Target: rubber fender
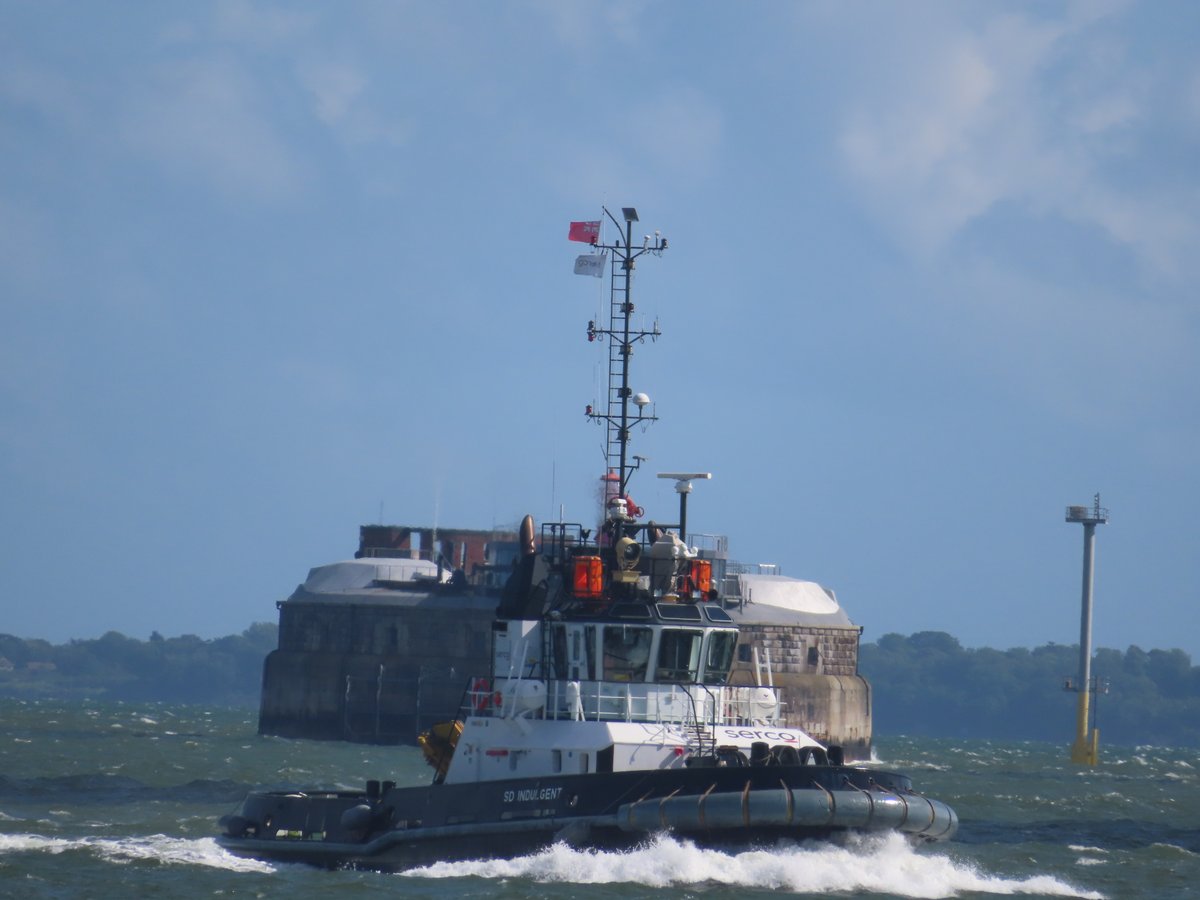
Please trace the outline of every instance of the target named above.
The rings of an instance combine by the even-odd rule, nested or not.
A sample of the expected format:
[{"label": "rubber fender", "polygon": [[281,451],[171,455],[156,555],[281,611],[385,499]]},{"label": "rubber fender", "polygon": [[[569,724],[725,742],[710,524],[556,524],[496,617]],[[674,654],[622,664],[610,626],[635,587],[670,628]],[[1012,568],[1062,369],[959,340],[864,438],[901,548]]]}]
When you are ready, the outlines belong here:
[{"label": "rubber fender", "polygon": [[664,798],[644,798],[632,803],[620,805],[618,812],[618,825],[622,830],[638,832],[656,832],[663,828],[660,817],[661,806]]},{"label": "rubber fender", "polygon": [[829,764],[828,756],[824,748],[809,746],[798,749],[799,761],[801,765],[813,765],[824,766]]},{"label": "rubber fender", "polygon": [[706,799],[704,805],[704,818],[706,828],[711,829],[737,828],[743,826],[744,822],[743,817],[742,794],[725,792],[718,794],[710,794]]},{"label": "rubber fender", "polygon": [[873,814],[870,827],[880,829],[906,830],[905,825],[908,813],[908,809],[904,800],[896,794],[872,791]]},{"label": "rubber fender", "polygon": [[815,788],[796,790],[792,791],[793,803],[792,824],[798,826],[821,827],[830,825],[834,817],[834,796],[829,792]]},{"label": "rubber fender", "polygon": [[697,832],[715,828],[738,827],[741,821],[741,795],[717,794],[702,794],[645,799],[621,806],[618,817],[618,823],[621,830],[639,832],[655,832],[668,828],[683,832]]},{"label": "rubber fender", "polygon": [[751,766],[762,766],[768,764],[770,757],[770,746],[764,741],[756,741],[751,744],[750,761]]},{"label": "rubber fender", "polygon": [[751,827],[764,826],[787,826],[792,824],[793,816],[792,794],[785,786],[757,790],[752,790],[745,796],[745,823]]},{"label": "rubber fender", "polygon": [[831,823],[834,827],[853,828],[870,828],[873,810],[873,799],[866,793],[854,788],[831,791],[834,799],[834,813]]},{"label": "rubber fender", "polygon": [[776,745],[771,751],[778,764],[783,765],[800,765],[800,755],[795,747],[788,745]]},{"label": "rubber fender", "polygon": [[707,801],[707,796],[694,794],[668,798],[654,804],[658,809],[658,819],[661,826],[684,832],[704,831],[705,823],[702,813],[702,807]]},{"label": "rubber fender", "polygon": [[907,815],[903,829],[906,833],[921,834],[928,830],[933,825],[935,818],[935,811],[933,806],[927,798],[918,794],[900,794],[907,806]]},{"label": "rubber fender", "polygon": [[919,834],[921,836],[933,840],[949,840],[956,833],[958,826],[958,818],[953,808],[940,801],[926,798],[934,812],[934,818],[929,828]]}]

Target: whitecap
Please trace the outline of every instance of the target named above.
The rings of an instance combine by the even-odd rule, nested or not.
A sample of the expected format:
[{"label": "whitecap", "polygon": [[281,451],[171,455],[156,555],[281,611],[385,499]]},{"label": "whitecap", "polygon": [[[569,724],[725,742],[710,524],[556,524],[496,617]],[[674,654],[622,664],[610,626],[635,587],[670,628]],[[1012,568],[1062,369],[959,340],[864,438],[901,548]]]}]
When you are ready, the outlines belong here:
[{"label": "whitecap", "polygon": [[1151,844],[1151,848],[1164,849],[1177,852],[1188,857],[1195,857],[1199,855],[1195,852],[1183,847],[1173,844],[1156,842]]},{"label": "whitecap", "polygon": [[0,854],[27,852],[44,852],[55,854],[76,850],[88,851],[107,861],[120,864],[143,860],[155,860],[164,864],[198,865],[243,872],[274,872],[275,868],[264,862],[235,856],[222,849],[212,838],[194,839],[175,838],[159,834],[132,838],[55,838],[32,834],[0,834]]},{"label": "whitecap", "polygon": [[71,843],[80,843],[58,838],[50,838],[39,835],[27,834],[0,834],[0,854],[31,851],[47,851],[53,853],[58,853],[70,848]]},{"label": "whitecap", "polygon": [[191,839],[175,838],[159,834],[144,837],[115,840],[101,840],[93,842],[101,856],[121,861],[151,859],[168,864],[182,864],[197,865],[243,872],[274,872],[274,867],[262,861],[242,858],[229,853],[222,848],[211,838]]},{"label": "whitecap", "polygon": [[540,883],[603,884],[629,883],[654,887],[720,885],[806,893],[876,893],[915,898],[940,898],[963,893],[1032,894],[1103,899],[1103,895],[1083,892],[1056,878],[1045,874],[1016,880],[983,874],[970,865],[938,853],[918,853],[901,835],[889,835],[850,838],[843,844],[782,845],[772,850],[750,850],[738,853],[699,848],[689,842],[662,836],[630,852],[614,852],[574,849],[561,843],[535,854],[509,859],[438,863],[401,873],[407,877],[444,878],[472,876],[495,879],[525,878]]}]

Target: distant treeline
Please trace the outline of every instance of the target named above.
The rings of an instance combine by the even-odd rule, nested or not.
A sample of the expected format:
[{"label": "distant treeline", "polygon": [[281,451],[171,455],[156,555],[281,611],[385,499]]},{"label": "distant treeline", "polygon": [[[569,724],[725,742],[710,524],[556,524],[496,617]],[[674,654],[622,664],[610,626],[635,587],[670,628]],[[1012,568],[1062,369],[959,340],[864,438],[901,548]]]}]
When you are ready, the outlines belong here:
[{"label": "distant treeline", "polygon": [[[860,647],[860,671],[872,684],[874,731],[879,736],[898,734],[1063,741],[1073,738],[1077,696],[1062,689],[1065,678],[1075,678],[1079,655],[1076,646],[1051,644],[1032,649],[965,649],[954,636],[941,632],[920,632],[907,637],[892,633]],[[264,656],[277,646],[277,625],[258,622],[237,635],[207,641],[191,634],[167,639],[155,633],[145,642],[112,631],[99,638],[58,644],[0,634],[0,696],[39,697],[80,697],[247,706],[258,706]],[[1133,645],[1126,650],[1099,649],[1092,670],[1109,692],[1097,698],[1102,743],[1200,746],[1200,670],[1183,650],[1143,650]]]},{"label": "distant treeline", "polygon": [[45,641],[0,634],[0,696],[31,698],[44,697],[70,697],[143,701],[148,700],[234,706],[258,706],[264,657],[277,646],[278,629],[274,623],[256,623],[240,634],[206,641],[194,635],[166,638],[155,632],[146,642],[111,631],[99,638],[53,645]]},{"label": "distant treeline", "polygon": [[[951,635],[941,632],[920,632],[907,637],[892,633],[860,648],[860,671],[873,685],[873,727],[876,735],[898,734],[1068,741],[1074,738],[1077,694],[1063,690],[1064,680],[1077,680],[1078,646],[1050,644],[1033,649],[965,649]],[[1093,659],[1092,673],[1109,692],[1098,696],[1098,721],[1102,744],[1200,746],[1200,667],[1193,667],[1190,656],[1180,649],[1146,651],[1131,645],[1126,651],[1100,648]]]}]

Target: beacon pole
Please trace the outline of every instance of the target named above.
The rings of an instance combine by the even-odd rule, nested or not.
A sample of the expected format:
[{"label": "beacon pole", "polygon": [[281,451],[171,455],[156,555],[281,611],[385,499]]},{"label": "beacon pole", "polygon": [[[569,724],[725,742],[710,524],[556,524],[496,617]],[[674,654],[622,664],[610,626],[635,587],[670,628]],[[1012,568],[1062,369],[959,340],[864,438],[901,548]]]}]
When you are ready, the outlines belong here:
[{"label": "beacon pole", "polygon": [[1067,508],[1066,521],[1084,525],[1084,539],[1078,681],[1073,687],[1068,681],[1067,688],[1078,692],[1076,716],[1076,736],[1071,751],[1071,762],[1094,767],[1098,762],[1098,728],[1088,729],[1090,694],[1095,689],[1091,673],[1091,658],[1095,531],[1097,524],[1106,524],[1109,518],[1108,511],[1100,506],[1100,494],[1095,494],[1093,507],[1071,506]]}]

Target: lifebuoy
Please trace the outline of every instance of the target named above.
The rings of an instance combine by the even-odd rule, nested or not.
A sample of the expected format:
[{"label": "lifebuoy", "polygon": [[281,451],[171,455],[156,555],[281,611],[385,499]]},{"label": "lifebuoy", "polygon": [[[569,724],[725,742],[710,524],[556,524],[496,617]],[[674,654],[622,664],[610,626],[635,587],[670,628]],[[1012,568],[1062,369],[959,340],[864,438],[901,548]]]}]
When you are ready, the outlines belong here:
[{"label": "lifebuoy", "polygon": [[498,691],[494,694],[489,691],[488,679],[483,677],[476,677],[472,682],[470,693],[472,709],[477,712],[481,712],[493,706],[493,695],[498,705],[500,695]]}]

